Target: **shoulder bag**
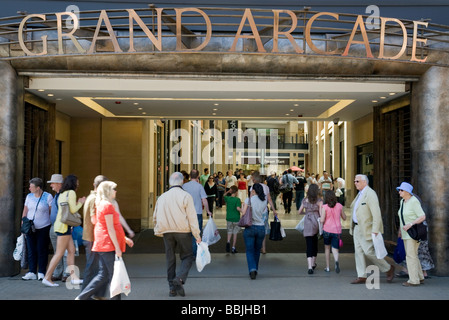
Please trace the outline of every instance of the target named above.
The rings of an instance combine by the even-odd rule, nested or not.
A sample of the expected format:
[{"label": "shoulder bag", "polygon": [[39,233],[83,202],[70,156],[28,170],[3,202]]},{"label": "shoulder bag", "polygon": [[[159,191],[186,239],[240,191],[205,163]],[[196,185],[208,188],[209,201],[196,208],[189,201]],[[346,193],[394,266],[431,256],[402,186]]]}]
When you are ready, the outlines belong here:
[{"label": "shoulder bag", "polygon": [[239,223],[238,221],[238,226],[243,227],[248,227],[252,226],[252,213],[251,204],[251,200],[249,197],[249,201],[245,214],[241,217]]},{"label": "shoulder bag", "polygon": [[59,204],[61,212],[61,222],[68,225],[69,226],[75,227],[81,225],[82,221],[81,219],[81,215],[77,212],[76,212],[72,214],[70,211],[68,200],[68,193],[67,191],[66,197],[66,201]]},{"label": "shoulder bag", "polygon": [[27,216],[26,216],[22,218],[21,233],[28,235],[35,231],[34,221],[35,217],[38,207],[40,201],[44,193],[43,191],[37,203],[35,210],[34,215],[32,220],[28,219]]},{"label": "shoulder bag", "polygon": [[[282,183],[284,183],[279,187],[279,191],[282,193],[284,193],[292,191],[292,187],[291,189],[289,182],[290,180],[288,175],[286,176],[284,175],[282,179]],[[284,182],[284,178],[287,177],[285,184]]]},{"label": "shoulder bag", "polygon": [[[426,241],[427,239],[427,229],[426,224],[425,226],[423,222],[419,224],[415,224],[410,228],[407,231],[410,237],[415,240],[420,241]],[[403,216],[403,199],[401,202],[401,219],[404,226],[405,226],[405,224]]]}]

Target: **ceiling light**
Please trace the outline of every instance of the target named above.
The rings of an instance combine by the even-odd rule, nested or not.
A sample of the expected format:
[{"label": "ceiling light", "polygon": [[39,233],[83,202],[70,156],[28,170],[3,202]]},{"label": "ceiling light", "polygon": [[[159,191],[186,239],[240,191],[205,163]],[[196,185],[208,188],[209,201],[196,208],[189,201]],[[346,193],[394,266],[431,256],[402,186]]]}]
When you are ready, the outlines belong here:
[{"label": "ceiling light", "polygon": [[294,104],[295,107],[298,107],[300,105],[298,104]]},{"label": "ceiling light", "polygon": [[53,94],[49,93],[51,94],[47,94],[47,96],[52,97],[55,95]]},{"label": "ceiling light", "polygon": [[136,102],[136,103],[133,104],[136,105],[136,106],[140,104]]},{"label": "ceiling light", "polygon": [[216,113],[212,113],[212,115],[216,115]]},{"label": "ceiling light", "polygon": [[294,110],[295,109],[290,109],[290,112],[293,112]]},{"label": "ceiling light", "polygon": [[388,94],[391,96],[392,96],[396,94],[397,93],[392,92]]},{"label": "ceiling light", "polygon": [[377,103],[379,101],[377,100],[372,100],[373,103]]},{"label": "ceiling light", "polygon": [[288,114],[284,114],[287,116],[291,115],[287,113]]},{"label": "ceiling light", "polygon": [[214,103],[214,106],[219,106],[219,103]]},{"label": "ceiling light", "polygon": [[379,98],[381,99],[385,99],[387,98],[383,96],[381,97]]},{"label": "ceiling light", "polygon": [[214,107],[213,111],[217,111],[219,109],[215,108]]},{"label": "ceiling light", "polygon": [[39,92],[44,92],[46,90],[42,89],[38,89]]},{"label": "ceiling light", "polygon": [[139,107],[138,110],[143,110],[143,108],[141,107]]}]

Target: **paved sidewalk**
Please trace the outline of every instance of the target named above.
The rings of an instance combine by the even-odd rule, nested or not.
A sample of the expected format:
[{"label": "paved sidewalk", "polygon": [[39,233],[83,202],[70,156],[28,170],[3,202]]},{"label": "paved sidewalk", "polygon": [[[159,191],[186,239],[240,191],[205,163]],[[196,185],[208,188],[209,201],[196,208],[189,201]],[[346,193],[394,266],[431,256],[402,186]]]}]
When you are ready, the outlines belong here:
[{"label": "paved sidewalk", "polygon": [[[400,285],[406,280],[395,278],[393,283],[387,283],[384,274],[380,275],[379,289],[369,289],[364,285],[351,285],[350,282],[356,278],[354,256],[351,252],[340,254],[341,273],[336,275],[332,266],[330,274],[324,271],[325,262],[323,253],[318,255],[318,266],[314,275],[308,275],[305,253],[268,253],[261,256],[258,278],[251,281],[248,275],[245,253],[230,254],[220,253],[212,253],[212,261],[200,274],[194,263],[185,287],[186,297],[168,297],[168,287],[166,275],[164,254],[124,254],[124,259],[132,284],[132,290],[129,296],[123,296],[122,300],[164,300],[180,302],[194,300],[225,300],[229,302],[239,303],[243,301],[272,300],[424,300],[449,300],[449,277],[432,277],[419,287],[407,288]],[[62,282],[58,288],[45,287],[40,281],[24,281],[20,278],[24,273],[20,275],[0,278],[0,300],[73,300],[81,290],[68,287]],[[84,267],[85,258],[83,254],[75,259],[82,273]]]}]

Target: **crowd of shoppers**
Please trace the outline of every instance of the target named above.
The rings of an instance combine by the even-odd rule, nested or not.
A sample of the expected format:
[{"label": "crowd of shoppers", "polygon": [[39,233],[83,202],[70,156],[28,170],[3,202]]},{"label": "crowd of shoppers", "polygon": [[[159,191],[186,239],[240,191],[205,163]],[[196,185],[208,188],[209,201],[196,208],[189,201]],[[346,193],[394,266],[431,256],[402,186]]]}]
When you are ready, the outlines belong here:
[{"label": "crowd of shoppers", "polygon": [[[291,213],[292,199],[296,204],[298,214],[303,215],[303,235],[305,240],[308,275],[316,272],[319,238],[323,237],[326,263],[325,271],[330,272],[330,252],[333,256],[335,273],[340,273],[339,254],[342,230],[341,220],[350,219],[350,234],[353,235],[357,278],[350,283],[361,284],[367,281],[366,269],[368,261],[386,273],[387,282],[393,281],[395,268],[383,258],[377,258],[371,235],[383,234],[383,226],[377,194],[369,185],[369,178],[364,175],[356,175],[354,183],[358,193],[349,208],[350,217],[344,213],[345,191],[345,181],[341,178],[333,179],[325,171],[321,179],[309,174],[305,177],[287,169],[280,178],[273,172],[265,181],[258,171],[253,171],[246,177],[240,170],[234,174],[229,170],[225,176],[220,172],[210,175],[207,168],[201,176],[195,168],[189,173],[174,172],[170,178],[170,189],[161,195],[156,202],[153,218],[155,235],[163,237],[166,255],[169,296],[185,295],[184,285],[196,255],[197,246],[201,241],[203,222],[203,209],[212,218],[214,209],[226,206],[227,235],[225,251],[233,254],[237,253],[237,236],[243,230],[237,225],[240,219],[251,207],[252,225],[244,229],[243,234],[249,278],[256,279],[259,271],[260,254],[265,252],[265,240],[269,230],[268,216],[270,208],[276,218],[278,214],[276,200],[280,194],[285,214]],[[121,214],[116,198],[117,184],[100,175],[94,179],[93,189],[88,197],[77,197],[79,182],[75,174],[64,178],[55,173],[48,182],[54,192],[54,196],[44,191],[43,181],[38,178],[31,178],[22,216],[32,221],[32,230],[26,236],[29,269],[22,280],[40,279],[45,286],[58,286],[57,281],[67,278],[74,285],[83,285],[77,299],[108,299],[108,287],[112,279],[115,257],[121,257],[127,245],[132,247],[134,234]],[[419,199],[412,193],[413,187],[404,181],[397,189],[402,200],[398,214],[400,222],[399,236],[404,240],[408,281],[404,282],[403,286],[417,286],[423,283],[425,277],[418,252],[420,243],[409,236],[407,232],[413,225],[425,222],[425,214]],[[61,202],[67,202],[71,213],[78,212],[83,206],[83,242],[86,254],[86,265],[82,281],[76,271],[75,262],[75,249],[72,233],[74,228],[61,221]],[[48,248],[51,238],[55,254],[48,264]],[[176,249],[180,252],[181,268],[176,270]],[[130,237],[125,237],[125,229]]]}]

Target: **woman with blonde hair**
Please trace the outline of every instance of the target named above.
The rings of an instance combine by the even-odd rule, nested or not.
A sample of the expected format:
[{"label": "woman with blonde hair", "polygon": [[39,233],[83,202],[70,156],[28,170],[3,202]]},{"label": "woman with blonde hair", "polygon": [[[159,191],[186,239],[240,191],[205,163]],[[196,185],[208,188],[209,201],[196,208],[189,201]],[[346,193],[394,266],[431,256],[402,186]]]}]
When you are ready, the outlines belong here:
[{"label": "woman with blonde hair", "polygon": [[[99,255],[99,272],[75,299],[80,300],[86,300],[102,292],[105,285],[110,284],[113,274],[115,256],[121,257],[126,248],[126,244],[133,247],[133,241],[125,236],[125,233],[120,223],[120,215],[115,209],[112,202],[116,197],[116,190],[117,184],[111,181],[104,181],[97,187],[96,206],[96,215],[92,217],[92,223],[95,225],[94,230],[94,242],[92,247],[92,251]],[[120,295],[113,298],[120,299]]]}]

